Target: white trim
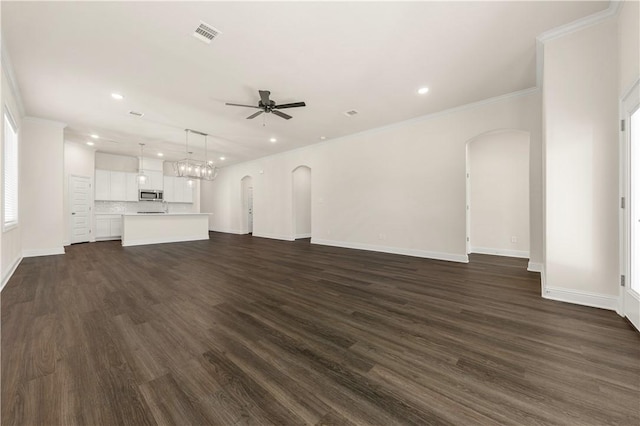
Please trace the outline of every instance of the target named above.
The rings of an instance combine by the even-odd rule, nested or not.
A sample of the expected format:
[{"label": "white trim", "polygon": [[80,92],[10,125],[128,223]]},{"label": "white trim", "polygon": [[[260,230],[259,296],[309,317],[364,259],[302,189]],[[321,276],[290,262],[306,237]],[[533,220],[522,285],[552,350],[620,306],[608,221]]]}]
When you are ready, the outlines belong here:
[{"label": "white trim", "polygon": [[300,239],[311,238],[312,236],[312,234],[310,233],[305,233],[303,234],[297,234],[295,235],[295,239]]},{"label": "white trim", "polygon": [[527,271],[533,272],[537,272],[542,273],[543,269],[543,265],[542,263],[532,262],[530,261],[528,262]]},{"label": "white trim", "polygon": [[5,45],[4,40],[1,40],[0,45],[0,56],[1,66],[3,71],[7,77],[10,89],[12,93],[19,111],[21,117],[24,117],[25,113],[24,105],[14,72],[11,60],[10,61],[8,50]]},{"label": "white trim", "polygon": [[381,252],[416,257],[463,263],[469,263],[468,255],[437,252],[433,252],[415,249],[372,245],[360,243],[318,239],[312,238],[311,243],[314,244],[353,249]]},{"label": "white trim", "polygon": [[27,249],[22,251],[22,255],[24,258],[33,257],[45,256],[54,255],[62,255],[66,253],[63,246],[58,248],[42,249]]},{"label": "white trim", "polygon": [[616,311],[618,308],[619,300],[618,296],[595,293],[555,287],[545,287],[542,296],[543,298],[580,305],[598,308]]},{"label": "white trim", "polygon": [[67,127],[67,123],[62,122],[58,121],[29,116],[25,116],[24,118],[23,116],[23,122],[30,122],[38,124],[45,124],[64,129],[65,128]]},{"label": "white trim", "polygon": [[259,233],[253,232],[252,235],[254,237],[266,238],[279,240],[290,241],[294,241],[293,237],[289,235],[274,234],[264,233]]},{"label": "white trim", "polygon": [[183,237],[169,238],[151,238],[136,240],[128,240],[126,244],[123,241],[122,245],[123,247],[145,245],[153,244],[174,243],[192,241],[209,240],[208,232],[206,237],[198,236]]},{"label": "white trim", "polygon": [[244,235],[249,233],[247,230],[243,230],[227,228],[209,228],[209,231],[214,232],[226,233],[233,234]]},{"label": "white trim", "polygon": [[20,256],[16,258],[7,272],[3,277],[2,280],[0,287],[0,291],[3,289],[13,275],[15,271],[21,262],[23,258],[24,257]]},{"label": "white trim", "polygon": [[514,250],[504,249],[499,249],[480,247],[475,247],[471,246],[470,249],[470,253],[474,253],[492,255],[509,257],[524,258],[528,259],[530,255],[529,251]]},{"label": "white trim", "polygon": [[601,11],[587,16],[566,24],[547,31],[537,36],[536,39],[544,43],[544,42],[562,37],[602,22],[617,15],[620,5],[620,1],[610,1],[607,9]]},{"label": "white trim", "polygon": [[621,7],[620,6],[621,1],[614,0],[609,3],[608,8],[596,13],[579,19],[564,25],[549,30],[541,34],[536,37],[536,88],[542,88],[543,84],[544,58],[544,43],[570,34],[581,30],[604,21],[612,17],[616,17]]}]

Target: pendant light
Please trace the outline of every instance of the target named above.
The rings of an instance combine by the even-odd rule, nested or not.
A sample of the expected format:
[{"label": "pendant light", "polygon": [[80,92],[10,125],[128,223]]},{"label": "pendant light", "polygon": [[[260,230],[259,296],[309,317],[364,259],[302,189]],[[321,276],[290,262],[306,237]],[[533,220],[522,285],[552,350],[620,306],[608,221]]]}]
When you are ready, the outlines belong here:
[{"label": "pendant light", "polygon": [[[217,168],[214,166],[212,161],[208,161],[208,134],[194,130],[189,129],[185,129],[185,145],[187,155],[185,159],[174,162],[174,169],[176,176],[189,178],[187,182],[191,187],[194,183],[194,180],[213,180],[217,175]],[[205,161],[191,159],[193,152],[189,150],[189,134],[191,133],[196,134],[204,137],[205,153]]]},{"label": "pendant light", "polygon": [[143,149],[145,144],[143,143],[139,143],[140,147],[140,159],[139,168],[137,176],[137,180],[140,185],[145,184],[147,180],[147,176],[144,174],[143,161]]}]

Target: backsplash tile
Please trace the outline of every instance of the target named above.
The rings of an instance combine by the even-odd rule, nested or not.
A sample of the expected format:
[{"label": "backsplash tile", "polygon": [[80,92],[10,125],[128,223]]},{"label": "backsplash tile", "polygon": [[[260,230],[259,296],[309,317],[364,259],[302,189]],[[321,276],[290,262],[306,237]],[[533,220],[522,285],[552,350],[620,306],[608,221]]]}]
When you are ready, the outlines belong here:
[{"label": "backsplash tile", "polygon": [[169,213],[195,213],[194,203],[165,203],[148,201],[136,202],[99,201],[95,201],[94,214],[119,214],[143,212],[164,212],[167,207]]}]

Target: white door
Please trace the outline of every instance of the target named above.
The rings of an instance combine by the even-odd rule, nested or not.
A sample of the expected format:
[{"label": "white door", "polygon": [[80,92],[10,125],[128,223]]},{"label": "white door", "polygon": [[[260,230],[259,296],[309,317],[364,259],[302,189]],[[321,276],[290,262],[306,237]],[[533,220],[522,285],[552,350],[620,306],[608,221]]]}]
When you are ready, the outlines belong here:
[{"label": "white door", "polygon": [[622,307],[623,313],[640,331],[640,87],[637,83],[630,95],[623,102],[623,119],[625,124],[623,134],[623,163],[622,167],[623,183],[623,194],[626,198],[626,205],[623,211],[623,233],[622,237],[624,257],[623,275],[625,275],[625,285],[622,289]]},{"label": "white door", "polygon": [[69,193],[70,199],[71,229],[70,244],[90,241],[90,224],[91,202],[91,183],[89,177],[74,176],[70,176],[70,184]]},{"label": "white door", "polygon": [[248,220],[248,232],[251,233],[253,232],[253,189],[250,185],[247,190],[247,194]]}]

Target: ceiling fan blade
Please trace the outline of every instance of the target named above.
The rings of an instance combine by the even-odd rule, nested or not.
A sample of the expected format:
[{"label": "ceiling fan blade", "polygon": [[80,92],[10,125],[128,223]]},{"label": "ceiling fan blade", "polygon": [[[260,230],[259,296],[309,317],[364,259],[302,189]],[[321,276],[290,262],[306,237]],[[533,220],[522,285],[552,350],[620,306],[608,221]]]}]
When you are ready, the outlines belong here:
[{"label": "ceiling fan blade", "polygon": [[270,91],[259,90],[260,97],[262,102],[265,106],[269,105],[270,101],[269,97],[270,95]]},{"label": "ceiling fan blade", "polygon": [[292,118],[293,117],[289,115],[276,110],[272,110],[271,112],[276,115],[280,117],[288,120]]},{"label": "ceiling fan blade", "polygon": [[234,103],[225,103],[225,105],[232,106],[246,107],[253,108],[260,108],[260,107],[253,105],[236,104]]},{"label": "ceiling fan blade", "polygon": [[263,113],[265,111],[259,111],[247,117],[247,119],[252,119]]},{"label": "ceiling fan blade", "polygon": [[291,108],[300,107],[304,107],[306,106],[305,102],[294,102],[296,103],[291,103],[279,105],[277,105],[273,108],[278,109]]}]

